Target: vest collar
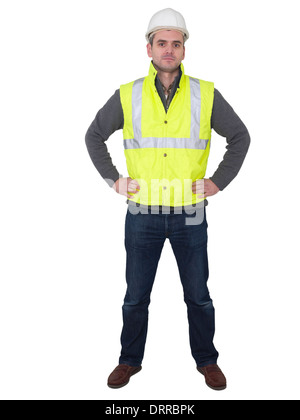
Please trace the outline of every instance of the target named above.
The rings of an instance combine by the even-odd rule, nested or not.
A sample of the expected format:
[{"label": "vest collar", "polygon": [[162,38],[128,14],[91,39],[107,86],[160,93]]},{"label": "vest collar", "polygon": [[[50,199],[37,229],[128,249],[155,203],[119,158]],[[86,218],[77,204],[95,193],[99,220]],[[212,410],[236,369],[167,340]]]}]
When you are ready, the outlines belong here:
[{"label": "vest collar", "polygon": [[[157,73],[157,71],[154,66],[151,60],[148,76],[149,80],[150,80],[151,84],[155,86],[155,81]],[[180,66],[182,73],[179,85],[181,85],[181,83],[184,77],[184,67],[182,63],[181,64]]]}]

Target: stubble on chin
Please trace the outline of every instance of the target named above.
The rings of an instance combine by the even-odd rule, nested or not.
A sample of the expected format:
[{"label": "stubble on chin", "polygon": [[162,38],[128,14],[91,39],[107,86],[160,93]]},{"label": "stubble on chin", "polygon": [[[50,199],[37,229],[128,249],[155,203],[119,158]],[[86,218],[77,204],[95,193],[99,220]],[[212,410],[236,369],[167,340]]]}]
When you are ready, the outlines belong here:
[{"label": "stubble on chin", "polygon": [[181,64],[178,64],[170,63],[170,66],[159,63],[159,64],[153,62],[155,68],[159,71],[165,72],[168,73],[173,73],[177,70],[180,65]]}]

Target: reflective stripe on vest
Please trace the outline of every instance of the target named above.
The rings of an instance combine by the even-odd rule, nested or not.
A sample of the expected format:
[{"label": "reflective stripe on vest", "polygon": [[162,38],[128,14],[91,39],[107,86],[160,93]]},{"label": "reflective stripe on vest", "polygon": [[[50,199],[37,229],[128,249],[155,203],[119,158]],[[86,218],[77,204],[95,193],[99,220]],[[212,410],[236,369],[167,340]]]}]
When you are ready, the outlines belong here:
[{"label": "reflective stripe on vest", "polygon": [[151,138],[143,138],[142,142],[136,138],[132,139],[128,139],[124,140],[124,148],[127,149],[152,148],[166,148],[189,149],[194,149],[205,150],[207,146],[209,140],[196,139],[186,138],[161,138],[153,137]]}]

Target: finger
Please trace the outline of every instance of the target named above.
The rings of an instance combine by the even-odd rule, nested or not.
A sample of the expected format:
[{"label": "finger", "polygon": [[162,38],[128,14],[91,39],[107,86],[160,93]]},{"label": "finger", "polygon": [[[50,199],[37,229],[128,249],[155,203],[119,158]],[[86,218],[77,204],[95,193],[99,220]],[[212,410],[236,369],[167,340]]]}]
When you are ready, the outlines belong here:
[{"label": "finger", "polygon": [[194,194],[202,194],[206,192],[202,189],[204,188],[197,188],[199,189],[194,189],[192,190]]},{"label": "finger", "polygon": [[199,190],[204,188],[203,184],[194,183],[193,185],[192,183],[192,190],[196,190],[200,189]]},{"label": "finger", "polygon": [[140,190],[138,189],[129,189],[128,188],[127,193],[134,194],[139,193]]},{"label": "finger", "polygon": [[135,192],[136,190],[136,188],[131,186],[127,188],[127,192]]},{"label": "finger", "polygon": [[130,182],[131,183],[128,183],[127,187],[129,190],[129,188],[131,189],[135,189],[140,186],[139,185],[137,182]]},{"label": "finger", "polygon": [[198,193],[203,192],[204,188],[205,187],[203,181],[201,180],[199,180],[192,183],[192,191],[195,193],[200,192]]},{"label": "finger", "polygon": [[128,188],[127,192],[130,193],[135,194],[139,192],[141,190],[137,189]]},{"label": "finger", "polygon": [[129,190],[127,191],[133,191],[140,190],[140,186],[138,185],[134,185],[130,184],[127,189]]},{"label": "finger", "polygon": [[138,180],[136,179],[130,179],[129,183],[131,184],[138,185],[139,185]]},{"label": "finger", "polygon": [[203,191],[204,187],[203,185],[197,184],[193,186],[192,189],[196,191]]}]

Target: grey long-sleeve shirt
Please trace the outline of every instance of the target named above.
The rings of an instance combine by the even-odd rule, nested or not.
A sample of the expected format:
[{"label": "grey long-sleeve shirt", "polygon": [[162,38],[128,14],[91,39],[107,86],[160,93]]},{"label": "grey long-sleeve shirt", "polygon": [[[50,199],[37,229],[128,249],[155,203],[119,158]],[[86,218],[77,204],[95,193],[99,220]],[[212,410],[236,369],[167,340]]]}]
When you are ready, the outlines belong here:
[{"label": "grey long-sleeve shirt", "polygon": [[[226,138],[227,144],[226,148],[227,150],[220,164],[210,179],[222,190],[233,180],[238,173],[241,167],[248,150],[250,142],[250,137],[247,128],[232,108],[216,88],[215,88],[213,107],[211,119],[211,127],[220,135]],[[98,112],[87,132],[85,138],[88,151],[93,163],[100,174],[104,179],[114,181],[109,183],[110,187],[121,176],[112,161],[105,142],[115,131],[123,128],[124,120],[119,88],[102,108]],[[166,110],[166,101],[160,81],[157,76],[156,81],[156,86]],[[171,93],[172,99],[178,87],[181,74],[178,75]]]}]

